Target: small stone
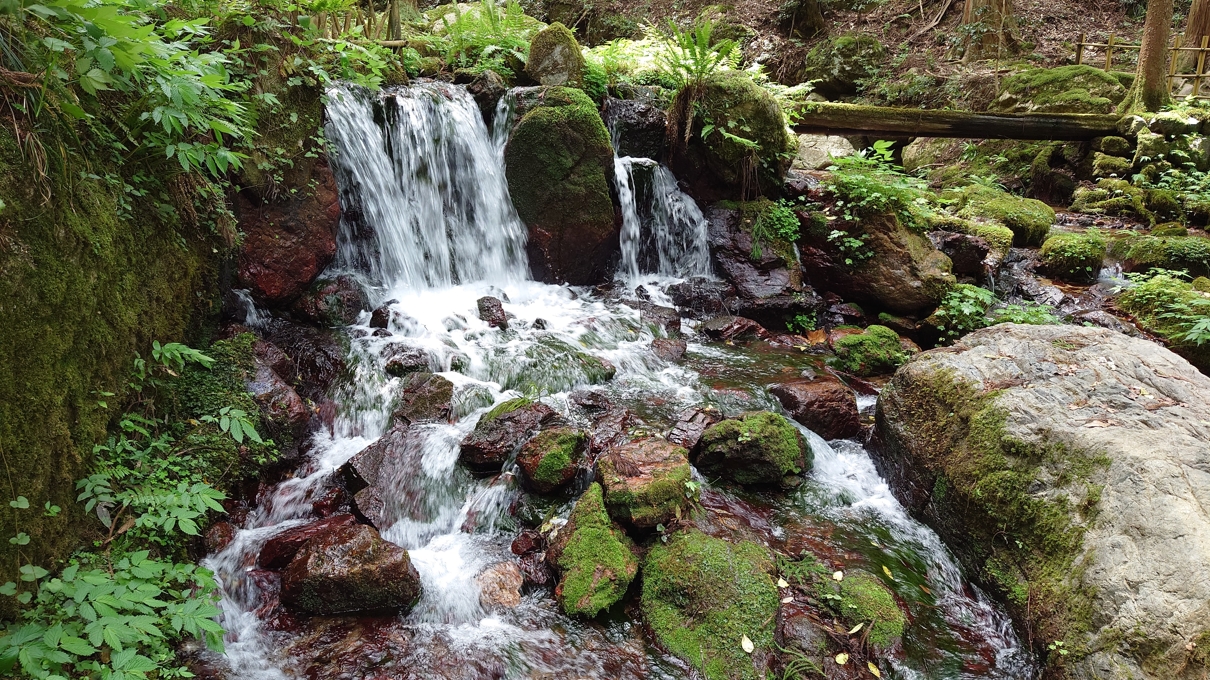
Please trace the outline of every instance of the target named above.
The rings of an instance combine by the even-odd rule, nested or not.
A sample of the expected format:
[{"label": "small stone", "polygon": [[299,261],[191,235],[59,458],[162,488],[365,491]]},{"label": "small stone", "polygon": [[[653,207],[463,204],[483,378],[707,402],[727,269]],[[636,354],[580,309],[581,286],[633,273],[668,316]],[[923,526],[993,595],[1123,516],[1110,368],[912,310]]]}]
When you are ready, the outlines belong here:
[{"label": "small stone", "polygon": [[770,392],[777,397],[791,417],[825,439],[842,439],[856,436],[861,429],[857,404],[854,392],[835,378],[823,378],[811,381],[801,381],[776,385],[770,388]]},{"label": "small stone", "polygon": [[412,423],[430,421],[448,421],[452,412],[453,384],[444,377],[428,373],[414,373],[405,378],[398,397],[398,405],[393,414],[394,420]]},{"label": "small stone", "polygon": [[398,303],[398,300],[390,300],[377,308],[371,313],[370,327],[378,329],[388,329],[392,317],[391,305]]},{"label": "small stone", "polygon": [[480,602],[487,609],[506,608],[512,608],[518,606],[521,601],[521,588],[524,582],[524,578],[521,570],[515,562],[505,561],[494,565],[488,568],[476,578],[476,582],[480,589]]},{"label": "small stone", "polygon": [[656,357],[664,361],[672,363],[678,363],[683,360],[687,350],[687,342],[683,339],[670,339],[658,338],[652,341],[652,350]]},{"label": "small stone", "polygon": [[652,528],[662,523],[666,524],[676,518],[685,502],[685,483],[691,480],[688,450],[661,438],[646,438],[612,449],[599,459],[597,465],[598,477],[603,487],[605,504],[612,518],[642,528]]},{"label": "small stone", "polygon": [[356,525],[356,518],[350,514],[341,514],[283,531],[266,541],[257,558],[257,564],[264,569],[279,570],[287,567],[306,542],[315,537],[337,527]]},{"label": "small stone", "polygon": [[573,480],[580,463],[587,449],[588,439],[583,431],[568,427],[560,427],[543,431],[525,444],[518,455],[517,462],[524,484],[529,488],[539,493],[550,493],[566,485]]},{"label": "small stone", "polygon": [[739,340],[763,339],[768,337],[768,331],[755,321],[746,318],[733,316],[719,316],[705,322],[701,327],[703,333],[715,340]]},{"label": "small stone", "polygon": [[722,416],[716,409],[690,408],[680,414],[676,423],[666,438],[674,444],[681,446],[692,452],[697,446],[704,432],[710,427],[722,420]]},{"label": "small stone", "polygon": [[430,364],[428,352],[421,348],[397,342],[392,342],[383,347],[379,355],[385,360],[385,370],[387,374],[396,377],[402,377],[412,373],[428,371]]},{"label": "small stone", "polygon": [[777,485],[788,487],[795,485],[798,476],[809,468],[813,460],[810,450],[800,432],[781,415],[766,411],[746,413],[736,419],[725,420],[711,427],[703,435],[693,463],[707,478],[727,478],[744,485]]},{"label": "small stone", "polygon": [[509,325],[507,315],[503,308],[503,304],[501,300],[495,297],[486,296],[479,299],[477,303],[479,318],[487,323],[489,326],[502,329],[508,329]]}]

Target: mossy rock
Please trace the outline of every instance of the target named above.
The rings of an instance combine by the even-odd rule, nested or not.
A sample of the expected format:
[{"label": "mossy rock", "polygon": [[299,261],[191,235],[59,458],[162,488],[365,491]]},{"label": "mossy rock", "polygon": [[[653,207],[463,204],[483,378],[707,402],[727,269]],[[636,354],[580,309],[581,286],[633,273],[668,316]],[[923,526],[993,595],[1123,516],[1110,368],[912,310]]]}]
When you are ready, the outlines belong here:
[{"label": "mossy rock", "polygon": [[1210,276],[1210,239],[1198,236],[1186,236],[1160,237],[1149,235],[1135,235],[1131,234],[1114,240],[1109,249],[1109,254],[1120,260],[1127,271],[1144,272],[1153,269],[1182,270],[1193,276]]},{"label": "mossy rock", "polygon": [[597,463],[597,476],[604,488],[606,505],[612,517],[631,526],[648,529],[670,522],[680,516],[687,503],[685,484],[691,480],[692,473],[686,449],[659,438],[646,438],[618,447],[601,456]]},{"label": "mossy rock", "polygon": [[907,617],[900,609],[892,592],[875,576],[865,571],[855,569],[844,571],[842,580],[838,582],[830,578],[817,580],[816,591],[822,601],[828,602],[829,608],[851,628],[859,624],[869,627],[868,642],[877,649],[888,649],[901,640],[907,624]]},{"label": "mossy rock", "polygon": [[1111,177],[1124,177],[1130,172],[1133,166],[1132,161],[1128,159],[1110,155],[1100,152],[1095,152],[1093,163],[1093,176],[1098,178]]},{"label": "mossy rock", "polygon": [[[765,669],[756,667],[756,661],[775,650],[774,625],[778,609],[778,592],[771,576],[774,566],[771,555],[765,548],[750,542],[732,543],[708,536],[696,530],[677,532],[665,543],[655,543],[644,562],[641,607],[645,619],[661,646],[686,662],[708,680],[756,680],[767,676]],[[749,654],[743,651],[740,641],[746,636],[761,653]]]},{"label": "mossy rock", "polygon": [[1144,204],[1148,211],[1152,213],[1158,221],[1170,221],[1182,219],[1184,213],[1183,206],[1180,196],[1177,192],[1171,190],[1157,189],[1146,190]]},{"label": "mossy rock", "polygon": [[929,215],[928,222],[930,230],[939,230],[955,232],[983,238],[1000,257],[1005,256],[1011,248],[1014,236],[1011,230],[999,224],[988,222],[981,222],[960,218],[946,212],[936,212]]},{"label": "mossy rock", "polygon": [[1158,225],[1149,232],[1149,236],[1162,237],[1183,237],[1189,235],[1189,229],[1176,223],[1166,223]]},{"label": "mossy rock", "polygon": [[863,333],[845,336],[835,341],[833,349],[836,355],[835,365],[841,370],[860,376],[880,375],[894,372],[897,368],[908,360],[909,356],[902,348],[899,335],[889,328],[879,325],[871,325]]},{"label": "mossy rock", "polygon": [[604,279],[608,275],[612,256],[618,245],[610,183],[613,173],[613,151],[608,133],[593,101],[580,90],[555,86],[528,95],[537,105],[528,108],[513,128],[505,153],[506,174],[511,197],[519,215],[529,230],[528,248],[531,268],[536,279],[551,283],[591,284]]},{"label": "mossy rock", "polygon": [[1094,149],[1107,155],[1124,158],[1131,158],[1133,155],[1133,145],[1130,141],[1123,137],[1117,136],[1108,136],[1094,140]]},{"label": "mossy rock", "polygon": [[865,34],[851,34],[829,38],[808,53],[804,66],[804,78],[812,82],[817,91],[828,97],[856,94],[865,81],[873,77],[885,61],[887,56],[885,47],[876,36]]},{"label": "mossy rock", "polygon": [[1129,182],[1121,179],[1101,179],[1094,188],[1081,187],[1076,190],[1071,207],[1072,211],[1081,213],[1135,217],[1142,220],[1154,223],[1154,216],[1145,206],[1146,193]]},{"label": "mossy rock", "polygon": [[1038,68],[1021,71],[1003,79],[1000,98],[992,105],[991,110],[1000,112],[1079,113],[1089,113],[1110,114],[1125,97],[1127,90],[1115,76],[1100,69],[1086,65],[1071,65],[1054,68]]},{"label": "mossy rock", "polygon": [[703,433],[694,462],[700,472],[710,478],[726,478],[745,485],[770,485],[793,486],[798,482],[797,477],[813,465],[813,453],[797,428],[782,415],[766,411],[746,413],[735,419],[724,420],[712,426]]},{"label": "mossy rock", "polygon": [[[756,84],[746,72],[723,71],[708,78],[695,108],[694,134],[687,150],[673,157],[673,171],[693,189],[692,194],[699,200],[734,200],[751,197],[741,195],[747,178],[763,191],[778,191],[797,149],[797,139],[787,131],[785,118],[780,105],[770,92]],[[721,131],[746,139],[748,144],[725,137]],[[706,125],[714,126],[705,136]],[[745,172],[752,172],[752,177],[745,177]]]},{"label": "mossy rock", "polygon": [[535,403],[533,400],[523,397],[505,401],[495,406],[480,418],[479,423],[484,426],[500,417],[531,405]]},{"label": "mossy rock", "polygon": [[550,493],[563,487],[573,480],[587,448],[588,438],[584,431],[569,427],[560,427],[542,431],[522,447],[517,460],[525,485],[538,493]]},{"label": "mossy rock", "polygon": [[539,84],[545,86],[554,86],[583,87],[585,63],[580,47],[571,31],[561,23],[556,22],[538,33],[531,40],[528,60],[525,69],[526,74]]},{"label": "mossy rock", "polygon": [[620,528],[612,523],[605,509],[601,486],[594,482],[578,500],[567,523],[552,544],[553,562],[562,573],[555,593],[566,614],[593,617],[622,600],[638,570],[638,561],[635,556],[633,543]]},{"label": "mossy rock", "polygon": [[970,185],[959,192],[960,217],[989,219],[1003,225],[1014,233],[1014,246],[1039,246],[1044,242],[1055,219],[1054,210],[1041,201],[1018,197],[998,189],[981,185]]},{"label": "mossy rock", "polygon": [[1195,290],[1204,293],[1210,293],[1210,279],[1205,276],[1201,276],[1194,279],[1191,283],[1191,287]]},{"label": "mossy rock", "polygon": [[606,383],[616,375],[616,368],[604,360],[582,351],[553,335],[543,335],[519,354],[513,354],[506,348],[499,348],[490,360],[489,370],[493,379],[501,383],[505,389],[514,389],[522,393],[549,394],[570,390],[579,386]]},{"label": "mossy rock", "polygon": [[1107,242],[1100,233],[1093,231],[1083,234],[1064,233],[1052,236],[1044,243],[1041,252],[1044,267],[1052,276],[1075,283],[1092,283],[1098,278],[1107,250]]}]

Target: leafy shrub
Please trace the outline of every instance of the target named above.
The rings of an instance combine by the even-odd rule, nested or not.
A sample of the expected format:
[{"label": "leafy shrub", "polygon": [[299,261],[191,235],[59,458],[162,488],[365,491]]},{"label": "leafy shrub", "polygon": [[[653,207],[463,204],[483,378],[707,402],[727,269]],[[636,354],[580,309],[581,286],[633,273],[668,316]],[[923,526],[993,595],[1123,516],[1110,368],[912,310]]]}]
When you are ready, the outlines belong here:
[{"label": "leafy shrub", "polygon": [[1117,300],[1118,307],[1134,315],[1150,330],[1180,346],[1200,348],[1210,341],[1210,294],[1197,290],[1192,284],[1183,280],[1185,273],[1165,270],[1154,270],[1150,275],[1130,275],[1136,284],[1124,291]]},{"label": "leafy shrub", "polygon": [[811,314],[797,314],[786,323],[787,330],[794,333],[807,333],[817,329],[817,315],[813,313]]},{"label": "leafy shrub", "polygon": [[937,328],[947,339],[954,340],[968,333],[989,326],[987,312],[995,300],[995,295],[989,290],[969,284],[957,284],[951,292],[946,295],[941,305],[934,313]]},{"label": "leafy shrub", "polygon": [[894,213],[903,225],[921,232],[928,227],[928,217],[931,213],[929,195],[924,181],[906,174],[892,161],[891,142],[877,141],[872,148],[855,155],[837,159],[834,166],[828,168],[831,174],[824,186],[838,199],[834,205],[847,222],[858,222],[864,218],[879,214]]},{"label": "leafy shrub", "polygon": [[1025,325],[1058,325],[1063,323],[1062,319],[1056,315],[1053,309],[1047,306],[1031,302],[1027,302],[1021,305],[1006,305],[992,311],[990,315],[992,320],[990,325],[996,325],[1006,323],[1013,323]]},{"label": "leafy shrub", "polygon": [[1187,271],[1196,276],[1210,274],[1210,239],[1196,236],[1174,237],[1162,237],[1132,234],[1115,240],[1110,246],[1109,253],[1122,261],[1131,269],[1142,271],[1153,269]]},{"label": "leafy shrub", "polygon": [[[656,56],[656,66],[674,84],[677,91],[669,110],[668,131],[674,150],[687,145],[692,134],[696,105],[702,98],[707,80],[718,71],[736,68],[739,59],[738,46],[733,40],[713,40],[715,23],[707,19],[700,19],[689,30],[683,30],[670,20],[665,28],[650,27],[649,34],[662,47]],[[733,134],[724,128],[720,128],[720,134]]]}]

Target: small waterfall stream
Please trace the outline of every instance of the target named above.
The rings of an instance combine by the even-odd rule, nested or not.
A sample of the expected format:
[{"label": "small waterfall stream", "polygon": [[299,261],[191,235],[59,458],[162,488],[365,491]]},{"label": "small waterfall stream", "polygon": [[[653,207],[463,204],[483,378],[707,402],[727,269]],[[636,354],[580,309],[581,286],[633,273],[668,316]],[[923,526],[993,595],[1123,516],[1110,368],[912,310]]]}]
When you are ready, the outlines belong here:
[{"label": "small waterfall stream", "polygon": [[[685,670],[646,642],[637,623],[626,621],[587,624],[564,617],[547,591],[530,592],[515,609],[497,613],[483,608],[476,578],[485,567],[510,558],[509,545],[519,528],[512,511],[522,496],[509,473],[488,479],[472,477],[457,464],[459,443],[488,407],[527,392],[546,395],[543,400],[575,424],[588,425],[566,396],[589,381],[580,366],[560,359],[576,351],[604,359],[617,368],[615,380],[594,389],[652,421],[668,420],[687,406],[711,402],[728,412],[752,408],[778,408],[762,387],[750,382],[741,398],[703,377],[700,367],[714,364],[741,375],[752,372],[754,359],[741,349],[692,344],[686,365],[665,363],[649,350],[655,331],[641,322],[639,309],[580,291],[528,281],[524,251],[525,231],[508,198],[501,151],[506,133],[490,133],[472,99],[459,87],[427,83],[378,95],[339,86],[330,91],[328,135],[347,216],[338,265],[367,279],[376,305],[391,301],[390,337],[368,328],[368,314],[346,330],[351,376],[333,396],[340,409],[331,430],[315,433],[309,459],[292,477],[265,494],[228,547],[205,560],[220,581],[228,660],[236,676],[250,680],[314,677],[517,678],[686,678]],[[412,612],[385,625],[403,640],[367,674],[301,668],[291,651],[292,637],[270,621],[273,576],[256,568],[257,553],[268,537],[312,518],[312,502],[326,491],[335,470],[388,431],[399,380],[386,374],[382,351],[391,343],[402,343],[427,351],[431,370],[454,382],[456,422],[414,426],[406,432],[387,505],[391,522],[382,537],[408,549],[424,585],[421,601]],[[962,579],[953,558],[932,531],[905,515],[860,444],[824,441],[806,430],[817,461],[810,483],[784,503],[781,513],[836,523],[872,554],[896,555],[915,565],[934,596],[917,620],[924,642],[905,641],[905,653],[892,660],[899,678],[1031,678],[1033,666],[1004,615]],[[709,255],[701,210],[678,189],[670,172],[651,161],[618,158],[618,188],[628,212],[621,279],[629,283],[646,276],[710,275]],[[508,330],[489,327],[476,313],[476,300],[485,294],[501,297],[512,318]],[[653,171],[646,189],[636,192],[633,172],[639,167]],[[508,97],[501,102],[496,121],[510,121]]]}]

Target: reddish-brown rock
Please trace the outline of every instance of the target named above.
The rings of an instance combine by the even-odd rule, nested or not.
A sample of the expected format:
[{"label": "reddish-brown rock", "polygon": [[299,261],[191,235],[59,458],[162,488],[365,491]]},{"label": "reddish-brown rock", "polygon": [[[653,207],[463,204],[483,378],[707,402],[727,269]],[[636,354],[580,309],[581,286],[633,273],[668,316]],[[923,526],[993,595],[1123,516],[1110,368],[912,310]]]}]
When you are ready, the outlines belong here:
[{"label": "reddish-brown rock", "polygon": [[492,472],[499,471],[512,452],[529,438],[536,429],[555,419],[556,414],[550,407],[536,402],[523,404],[506,402],[499,407],[502,412],[497,414],[495,410],[483,416],[472,433],[462,441],[459,461],[468,468],[476,472]]},{"label": "reddish-brown rock", "polygon": [[524,582],[523,574],[517,564],[511,561],[496,563],[477,576],[476,581],[480,588],[480,601],[483,606],[490,609],[499,608],[512,608],[518,606],[521,601],[521,588]]},{"label": "reddish-brown rock", "polygon": [[336,252],[336,240],[341,212],[335,178],[326,164],[319,164],[314,169],[315,190],[263,204],[246,193],[241,193],[236,202],[239,227],[244,236],[238,260],[238,277],[241,285],[249,288],[257,299],[266,304],[277,306],[287,304],[300,296],[333,259]]},{"label": "reddish-brown rock", "polygon": [[257,560],[259,566],[268,569],[282,569],[288,566],[305,543],[312,538],[332,528],[356,524],[356,518],[350,514],[339,514],[325,519],[288,529],[270,538],[263,546]]},{"label": "reddish-brown rock", "polygon": [[856,436],[861,430],[858,409],[854,392],[838,380],[828,377],[809,381],[799,381],[777,385],[770,388],[770,392],[779,399],[786,411],[797,421],[825,439],[841,439]]},{"label": "reddish-brown rock", "polygon": [[676,363],[683,360],[687,350],[687,342],[682,339],[670,339],[658,338],[652,341],[652,350],[656,357],[664,361]]},{"label": "reddish-brown rock", "polygon": [[697,446],[705,430],[722,420],[722,415],[717,410],[700,408],[689,408],[680,414],[677,421],[666,438],[671,442],[682,447],[689,451],[693,451]]},{"label": "reddish-brown rock", "polygon": [[419,575],[411,563],[407,551],[382,539],[374,528],[363,525],[347,525],[330,528],[312,537],[304,544],[283,574],[281,597],[283,604],[312,614],[327,615],[390,610],[409,611],[420,598],[421,588]]}]

